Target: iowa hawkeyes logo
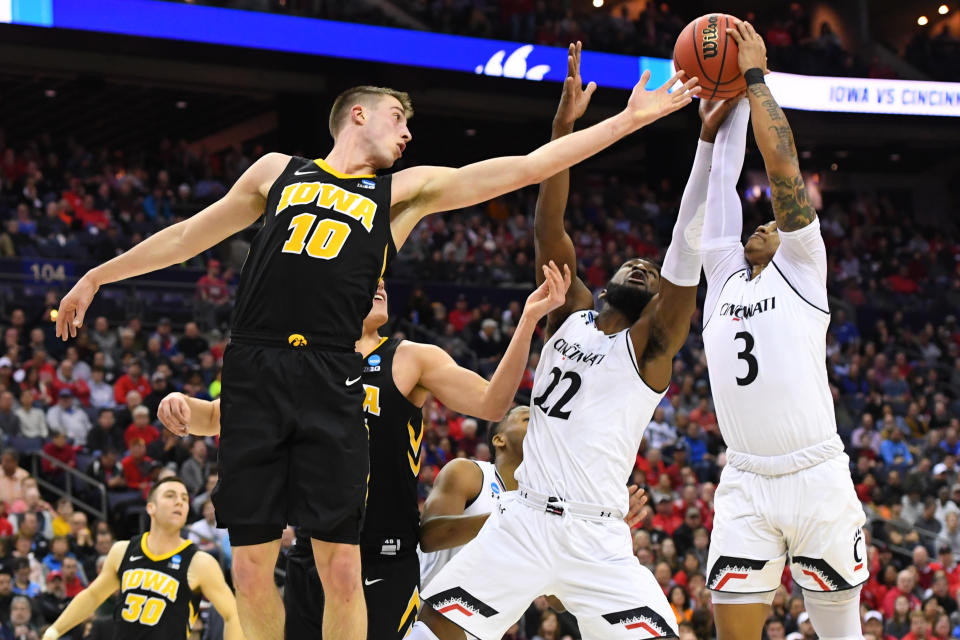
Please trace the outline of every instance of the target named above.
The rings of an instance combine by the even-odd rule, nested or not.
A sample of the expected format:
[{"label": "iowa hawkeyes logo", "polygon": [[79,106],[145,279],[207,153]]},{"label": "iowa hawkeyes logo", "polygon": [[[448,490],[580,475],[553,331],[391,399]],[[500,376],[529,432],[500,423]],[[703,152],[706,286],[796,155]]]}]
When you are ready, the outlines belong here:
[{"label": "iowa hawkeyes logo", "polygon": [[296,347],[305,347],[308,343],[306,339],[303,335],[294,333],[288,336],[288,342],[291,346]]}]

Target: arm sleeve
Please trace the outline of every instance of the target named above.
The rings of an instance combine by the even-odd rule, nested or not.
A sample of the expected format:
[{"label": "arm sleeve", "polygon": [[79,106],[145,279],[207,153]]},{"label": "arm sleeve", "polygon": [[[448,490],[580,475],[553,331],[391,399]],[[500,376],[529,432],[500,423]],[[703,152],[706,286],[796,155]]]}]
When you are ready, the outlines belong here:
[{"label": "arm sleeve", "polygon": [[743,221],[742,207],[737,187],[744,160],[746,145],[746,136],[750,114],[749,101],[743,99],[732,111],[719,130],[714,148],[704,219],[702,243],[703,265],[708,287],[704,310],[705,319],[711,314],[722,286],[730,276],[746,267],[741,241]]},{"label": "arm sleeve", "polygon": [[811,305],[828,313],[828,300],[826,283],[827,277],[827,265],[826,248],[821,234],[819,217],[805,227],[791,232],[779,231],[780,246],[773,258],[772,262],[798,294]]},{"label": "arm sleeve", "polygon": [[664,259],[661,275],[671,282],[680,286],[695,286],[699,284],[702,261],[700,246],[703,222],[712,157],[713,144],[700,139],[692,169],[681,199],[678,217],[674,227],[671,242]]}]

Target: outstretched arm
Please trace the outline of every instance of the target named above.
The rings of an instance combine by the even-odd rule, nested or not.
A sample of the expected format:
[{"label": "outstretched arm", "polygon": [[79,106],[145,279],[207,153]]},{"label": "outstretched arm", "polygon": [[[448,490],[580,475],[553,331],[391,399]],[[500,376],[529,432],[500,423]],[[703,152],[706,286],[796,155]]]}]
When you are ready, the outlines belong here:
[{"label": "outstretched arm", "polygon": [[779,231],[794,231],[809,225],[816,217],[816,212],[809,200],[800,170],[793,132],[782,110],[763,81],[763,75],[766,71],[766,51],[762,38],[748,22],[740,22],[736,28],[727,29],[728,34],[737,42],[739,49],[738,60],[741,70],[748,82],[748,94],[751,106],[754,135],[763,158],[770,183],[774,213]]},{"label": "outstretched arm", "polygon": [[519,385],[527,362],[532,336],[540,319],[551,310],[563,303],[565,294],[570,284],[570,271],[567,267],[563,276],[555,263],[542,267],[546,280],[528,298],[512,339],[494,374],[489,382],[474,372],[457,365],[451,356],[437,346],[409,344],[414,351],[420,374],[418,385],[432,394],[447,407],[457,412],[488,420],[500,420],[510,408]]},{"label": "outstretched arm", "polygon": [[631,337],[641,374],[648,385],[656,389],[664,388],[670,381],[673,355],[683,346],[689,331],[690,320],[696,307],[696,295],[701,269],[701,239],[704,229],[709,189],[713,182],[714,141],[718,130],[730,113],[735,101],[721,103],[701,104],[702,125],[696,153],[690,175],[682,196],[678,216],[660,275],[660,292],[652,302],[652,312],[644,314],[631,329]]},{"label": "outstretched arm", "polygon": [[469,460],[457,458],[451,461],[442,468],[425,503],[420,527],[421,549],[425,552],[432,552],[464,545],[474,538],[490,515],[463,516],[467,503],[475,499],[483,488],[483,474],[478,465]]},{"label": "outstretched arm", "polygon": [[[557,264],[567,266],[574,276],[563,305],[548,315],[547,328],[548,335],[552,334],[572,312],[593,307],[593,297],[590,291],[577,276],[577,261],[574,245],[565,228],[564,217],[569,191],[569,170],[568,167],[541,183],[535,210],[535,234],[534,239],[537,267],[546,264],[552,260]],[[554,121],[551,140],[555,140],[573,132],[574,123],[584,112],[596,87],[592,81],[583,90],[580,74],[580,64],[581,42],[570,46],[568,53],[568,75],[563,84],[562,95]],[[543,275],[537,270],[537,283],[543,282]]]},{"label": "outstretched arm", "polygon": [[56,640],[62,635],[66,633],[91,616],[99,606],[119,588],[120,584],[117,572],[128,544],[127,540],[114,544],[108,553],[106,561],[100,573],[87,588],[80,592],[70,603],[44,634],[43,640]]},{"label": "outstretched arm", "polygon": [[178,436],[194,435],[199,436],[215,436],[220,434],[220,399],[207,401],[189,397],[179,392],[173,392],[164,397],[158,408],[158,418],[167,429]]},{"label": "outstretched arm", "polygon": [[77,329],[82,325],[85,313],[100,286],[164,268],[187,260],[253,223],[263,214],[267,195],[270,187],[289,161],[289,156],[271,152],[261,158],[248,168],[224,197],[188,219],[159,231],[128,251],[86,273],[61,301],[56,321],[56,335],[64,340],[76,336]]},{"label": "outstretched arm", "polygon": [[781,245],[772,262],[802,297],[814,307],[827,312],[826,278],[827,274],[826,250],[820,231],[816,211],[809,198],[800,169],[793,133],[783,112],[763,80],[763,74],[766,69],[766,55],[764,42],[749,23],[741,22],[736,28],[727,30],[739,45],[738,63],[747,81],[754,135],[763,158],[770,183],[772,203]]},{"label": "outstretched arm", "polygon": [[686,105],[699,90],[696,77],[671,93],[669,88],[684,76],[680,72],[655,91],[646,91],[650,73],[645,71],[634,90],[624,111],[589,128],[555,140],[524,156],[509,156],[486,160],[457,169],[438,167],[415,167],[398,172],[393,178],[392,205],[392,228],[395,241],[399,247],[419,220],[432,213],[453,210],[476,204],[528,185],[540,182],[604,149],[625,136]]}]

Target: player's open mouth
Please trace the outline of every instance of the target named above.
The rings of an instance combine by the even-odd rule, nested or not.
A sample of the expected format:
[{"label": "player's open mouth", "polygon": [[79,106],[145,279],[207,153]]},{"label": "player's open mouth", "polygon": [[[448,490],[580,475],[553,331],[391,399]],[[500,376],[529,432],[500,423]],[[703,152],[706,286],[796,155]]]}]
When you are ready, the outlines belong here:
[{"label": "player's open mouth", "polygon": [[400,154],[402,154],[403,153],[405,149],[405,144],[403,143],[401,143],[397,145],[397,147]]},{"label": "player's open mouth", "polygon": [[374,300],[384,301],[385,299],[385,297],[381,294],[377,294],[374,296]]},{"label": "player's open mouth", "polygon": [[646,284],[646,272],[639,270],[633,270],[627,279],[628,282],[636,284]]}]

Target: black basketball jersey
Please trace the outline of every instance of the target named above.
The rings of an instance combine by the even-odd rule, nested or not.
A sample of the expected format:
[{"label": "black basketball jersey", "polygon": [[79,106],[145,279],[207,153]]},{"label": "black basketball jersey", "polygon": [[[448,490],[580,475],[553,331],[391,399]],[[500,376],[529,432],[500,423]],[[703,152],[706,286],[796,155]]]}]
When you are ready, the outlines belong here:
[{"label": "black basketball jersey", "polygon": [[120,585],[120,595],[114,617],[114,640],[167,640],[180,637],[189,637],[190,631],[198,616],[201,594],[190,589],[187,576],[190,563],[198,548],[191,542],[187,540],[175,550],[162,556],[153,555],[147,547],[145,533],[131,539],[118,570]]},{"label": "black basketball jersey", "polygon": [[361,546],[369,550],[381,549],[380,554],[395,555],[406,552],[415,552],[419,536],[418,479],[420,465],[423,430],[422,410],[410,402],[396,387],[393,376],[393,360],[401,340],[384,338],[380,345],[365,358],[362,382],[365,391],[364,410],[370,437],[370,475],[365,519],[361,535]]},{"label": "black basketball jersey", "polygon": [[378,282],[396,251],[390,226],[391,176],[347,175],[334,170],[324,161],[293,157],[269,191],[263,225],[254,238],[242,269],[233,318],[233,333],[294,340],[293,336],[350,351],[361,334],[363,319],[370,310]]}]

